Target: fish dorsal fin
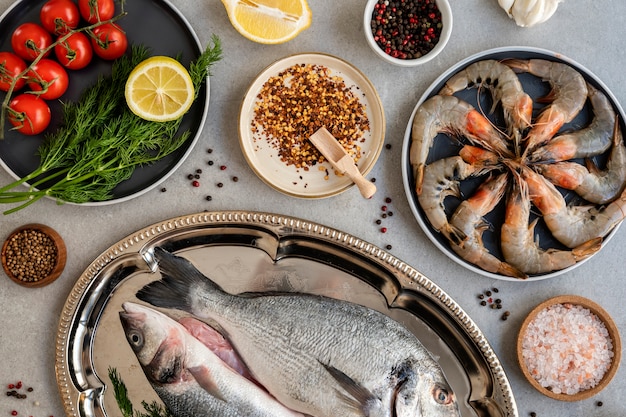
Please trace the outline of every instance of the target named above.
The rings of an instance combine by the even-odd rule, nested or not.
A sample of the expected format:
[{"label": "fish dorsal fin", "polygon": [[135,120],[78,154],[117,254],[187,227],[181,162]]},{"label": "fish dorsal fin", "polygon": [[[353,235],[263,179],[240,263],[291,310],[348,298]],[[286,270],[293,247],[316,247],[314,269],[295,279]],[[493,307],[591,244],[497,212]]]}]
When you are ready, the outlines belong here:
[{"label": "fish dorsal fin", "polygon": [[355,381],[339,369],[329,365],[321,364],[345,391],[348,395],[341,391],[337,390],[338,395],[346,406],[358,413],[364,417],[368,417],[370,414],[368,410],[380,405],[380,399],[375,396],[371,391]]}]

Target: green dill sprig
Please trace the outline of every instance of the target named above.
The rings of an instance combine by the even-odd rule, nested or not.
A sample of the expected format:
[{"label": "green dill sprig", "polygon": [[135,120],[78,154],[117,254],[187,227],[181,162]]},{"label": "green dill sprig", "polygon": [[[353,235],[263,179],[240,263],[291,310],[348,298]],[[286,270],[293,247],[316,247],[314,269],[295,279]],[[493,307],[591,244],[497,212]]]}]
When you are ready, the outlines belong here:
[{"label": "green dill sprig", "polygon": [[[114,197],[113,190],[118,184],[130,178],[136,168],[153,163],[176,151],[190,138],[190,132],[178,132],[183,117],[173,121],[163,122],[153,122],[142,119],[131,112],[125,102],[124,87],[130,72],[150,55],[148,49],[142,46],[133,46],[131,54],[115,61],[110,76],[99,78],[94,85],[86,90],[77,102],[63,104],[63,122],[57,131],[46,136],[44,143],[39,147],[40,164],[33,172],[12,183],[0,188],[0,204],[18,204],[3,214],[9,214],[27,207],[45,196],[55,198],[60,205],[65,202],[80,203],[109,200]],[[212,67],[222,56],[221,42],[214,34],[212,41],[198,58],[190,64],[189,72],[194,86],[196,98]],[[27,182],[30,186],[27,191],[14,191],[15,188]]]},{"label": "green dill sprig", "polygon": [[131,400],[129,399],[127,387],[123,381],[115,368],[109,367],[108,374],[112,384],[114,392],[114,397],[123,417],[174,417],[166,408],[154,401],[151,404],[144,401],[140,402],[146,413],[134,410]]}]

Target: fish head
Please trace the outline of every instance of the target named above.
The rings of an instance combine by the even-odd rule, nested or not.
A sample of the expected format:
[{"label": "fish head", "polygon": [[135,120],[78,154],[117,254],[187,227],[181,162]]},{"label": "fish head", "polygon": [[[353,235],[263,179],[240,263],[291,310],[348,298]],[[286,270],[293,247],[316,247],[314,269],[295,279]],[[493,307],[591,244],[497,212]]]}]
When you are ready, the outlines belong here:
[{"label": "fish head", "polygon": [[147,376],[153,383],[164,384],[172,383],[184,377],[184,370],[185,348],[183,329],[173,321],[163,314],[153,309],[134,303],[127,302],[122,304],[123,310],[119,314],[126,338]]},{"label": "fish head", "polygon": [[457,399],[442,373],[426,370],[415,375],[407,381],[402,384],[397,391],[394,405],[395,409],[392,414],[401,417],[459,417],[460,413],[458,409]]}]

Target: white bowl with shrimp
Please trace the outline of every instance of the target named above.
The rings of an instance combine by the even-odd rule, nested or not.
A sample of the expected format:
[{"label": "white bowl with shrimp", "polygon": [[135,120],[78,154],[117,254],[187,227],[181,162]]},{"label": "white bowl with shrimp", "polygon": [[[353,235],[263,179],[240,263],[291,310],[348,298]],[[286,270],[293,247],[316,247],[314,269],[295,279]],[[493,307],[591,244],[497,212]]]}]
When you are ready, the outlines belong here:
[{"label": "white bowl with shrimp", "polygon": [[417,58],[410,58],[412,59],[394,57],[384,51],[377,42],[371,28],[372,20],[376,5],[380,0],[368,0],[365,6],[363,21],[364,32],[366,40],[371,49],[381,58],[387,62],[400,67],[413,67],[421,65],[432,60],[444,49],[450,38],[453,26],[453,17],[451,8],[448,0],[436,0],[435,2],[440,13],[442,26],[439,39],[432,49],[427,53]]},{"label": "white bowl with shrimp", "polygon": [[[446,237],[432,226],[417,197],[415,189],[415,172],[410,160],[410,151],[412,139],[412,127],[417,111],[425,101],[438,93],[448,79],[473,63],[484,60],[525,59],[541,59],[566,64],[575,69],[582,75],[586,82],[605,95],[619,119],[622,133],[626,131],[624,112],[616,98],[601,80],[586,68],[561,54],[539,48],[519,47],[508,47],[488,50],[471,56],[453,66],[434,81],[419,99],[409,120],[405,134],[402,153],[402,171],[404,187],[410,207],[420,226],[430,241],[453,261],[478,274],[491,278],[514,281],[521,279],[494,272],[490,272],[475,264],[464,259],[455,252]],[[505,203],[503,199],[494,210],[485,216],[487,223],[491,225],[493,230],[486,231],[483,236],[484,246],[489,252],[504,261],[499,240],[499,230],[504,221]],[[502,126],[504,120],[500,109],[496,111],[495,116],[488,114],[491,107],[491,99],[488,92],[478,96],[475,88],[457,92],[454,95],[470,103],[497,125]],[[440,159],[458,154],[460,147],[457,142],[440,133],[434,140],[426,162],[428,164]],[[533,99],[546,95],[550,89],[549,85],[534,75],[523,73],[518,76],[523,88]],[[543,249],[570,250],[555,238],[543,220],[539,217],[535,232]],[[566,123],[557,134],[570,130],[578,130],[588,125],[593,114],[587,99],[582,110],[571,123]],[[527,280],[541,280],[561,275],[580,266],[599,252],[595,253],[566,267],[546,272],[527,274]],[[470,196],[481,182],[477,178],[460,181],[460,189],[463,196]],[[449,197],[444,203],[448,219],[460,201]],[[558,188],[568,204],[580,198],[575,192]],[[604,246],[618,230],[621,220],[615,227],[603,236],[600,247]],[[608,150],[600,156],[594,156],[601,164],[606,161]],[[533,205],[530,221],[535,220],[537,211]]]}]

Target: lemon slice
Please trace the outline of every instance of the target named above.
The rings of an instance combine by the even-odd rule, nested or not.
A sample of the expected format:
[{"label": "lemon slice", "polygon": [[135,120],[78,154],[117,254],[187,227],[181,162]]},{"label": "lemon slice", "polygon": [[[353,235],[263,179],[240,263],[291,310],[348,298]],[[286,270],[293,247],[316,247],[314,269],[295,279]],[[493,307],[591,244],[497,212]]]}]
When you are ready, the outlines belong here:
[{"label": "lemon slice", "polygon": [[265,44],[277,44],[286,42],[294,38],[301,32],[311,25],[311,12],[306,0],[222,0],[231,23],[237,31],[250,40]]},{"label": "lemon slice", "polygon": [[194,100],[194,87],[190,76],[186,68],[175,59],[164,56],[154,56],[143,61],[134,68],[130,74],[125,86],[125,95],[126,101],[131,111],[138,116],[146,120],[162,122],[178,119],[188,111]]}]

